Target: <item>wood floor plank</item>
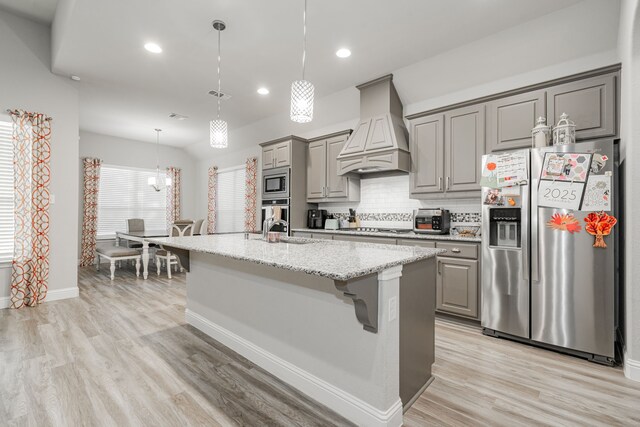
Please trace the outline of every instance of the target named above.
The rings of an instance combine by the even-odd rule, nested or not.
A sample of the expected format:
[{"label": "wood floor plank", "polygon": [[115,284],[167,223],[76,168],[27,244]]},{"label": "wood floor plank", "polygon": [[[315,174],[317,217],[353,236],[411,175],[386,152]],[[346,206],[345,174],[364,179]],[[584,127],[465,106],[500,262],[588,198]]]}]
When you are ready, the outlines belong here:
[{"label": "wood floor plank", "polygon": [[[92,268],[79,268],[80,298],[47,303],[38,307],[19,310],[0,310],[0,425],[15,426],[235,426],[346,426],[349,422],[184,322],[186,293],[185,274],[176,274],[173,279],[151,275],[148,281],[136,278],[134,268],[127,266],[116,271],[116,280],[111,281],[105,272],[98,273]],[[631,426],[640,425],[640,385],[625,378],[620,369],[598,365],[576,358],[500,339],[483,336],[478,328],[437,320],[436,325],[436,358],[433,383],[404,415],[406,426]]]}]

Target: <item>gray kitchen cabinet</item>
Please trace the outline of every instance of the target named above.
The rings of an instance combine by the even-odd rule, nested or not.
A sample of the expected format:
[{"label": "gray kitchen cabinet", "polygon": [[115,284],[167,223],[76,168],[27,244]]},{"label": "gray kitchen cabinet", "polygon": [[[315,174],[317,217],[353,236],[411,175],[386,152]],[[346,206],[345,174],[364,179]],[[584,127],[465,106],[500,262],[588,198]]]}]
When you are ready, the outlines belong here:
[{"label": "gray kitchen cabinet", "polygon": [[333,235],[324,233],[314,233],[316,232],[312,233],[312,238],[316,239],[327,240],[333,240]]},{"label": "gray kitchen cabinet", "polygon": [[438,257],[437,261],[438,265],[436,288],[436,309],[442,312],[459,315],[471,318],[478,318],[478,261],[465,259],[442,257]]},{"label": "gray kitchen cabinet", "polygon": [[275,167],[281,167],[290,166],[291,162],[291,141],[284,141],[275,145],[274,149],[275,151]]},{"label": "gray kitchen cabinet", "polygon": [[326,184],[327,156],[327,147],[325,139],[309,143],[307,155],[307,200],[324,200]]},{"label": "gray kitchen cabinet", "polygon": [[571,82],[547,88],[547,123],[555,125],[563,113],[567,113],[569,117],[576,125],[576,139],[580,140],[604,137],[617,136],[616,105],[616,88],[617,74],[614,73]]},{"label": "gray kitchen cabinet", "polygon": [[295,231],[291,233],[293,237],[306,238],[313,238],[312,233],[306,232]]},{"label": "gray kitchen cabinet", "polygon": [[264,170],[281,167],[290,166],[291,164],[291,140],[281,141],[274,143],[264,143],[262,149],[262,169]]},{"label": "gray kitchen cabinet", "polygon": [[262,154],[262,168],[263,170],[275,168],[275,146],[269,146],[263,147]]},{"label": "gray kitchen cabinet", "polygon": [[485,151],[485,103],[456,109],[445,113],[445,165],[444,169],[445,175],[445,191],[448,193],[460,191],[471,191],[480,190],[481,166],[481,158]]},{"label": "gray kitchen cabinet", "polygon": [[340,241],[346,241],[368,243],[376,243],[394,245],[396,244],[396,239],[384,237],[360,236],[351,235],[347,235],[333,234],[333,240]]},{"label": "gray kitchen cabinet", "polygon": [[411,161],[410,188],[412,194],[417,194],[440,193],[443,191],[444,167],[444,115],[438,113],[437,115],[422,117],[410,122],[410,143]]},{"label": "gray kitchen cabinet", "polygon": [[537,90],[495,100],[487,104],[487,150],[493,152],[497,151],[531,147],[531,132],[536,123],[538,117],[546,117],[546,90]]},{"label": "gray kitchen cabinet", "polygon": [[358,201],[360,197],[360,179],[356,176],[344,176],[338,175],[338,163],[337,158],[350,135],[350,130],[309,140],[309,147],[307,157],[307,201],[311,203],[341,201]]},{"label": "gray kitchen cabinet", "polygon": [[423,247],[430,248],[435,248],[436,246],[436,242],[432,241],[428,241],[416,239],[398,239],[397,242],[398,245],[413,246]]}]

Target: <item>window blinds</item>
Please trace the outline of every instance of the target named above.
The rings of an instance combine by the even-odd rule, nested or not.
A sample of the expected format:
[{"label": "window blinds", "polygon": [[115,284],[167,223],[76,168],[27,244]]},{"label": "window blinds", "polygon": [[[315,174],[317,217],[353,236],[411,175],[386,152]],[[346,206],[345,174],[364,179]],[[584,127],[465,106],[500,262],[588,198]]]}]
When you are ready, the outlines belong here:
[{"label": "window blinds", "polygon": [[10,122],[0,121],[0,262],[12,262],[14,246],[14,193],[13,160],[12,125]]},{"label": "window blinds", "polygon": [[[157,176],[155,170],[138,169],[103,164],[100,173],[100,185],[98,199],[98,226],[97,235],[98,239],[113,238],[116,231],[126,231],[126,220],[132,218],[144,218],[146,230],[166,230],[166,189],[156,192],[148,183],[148,178]],[[160,172],[161,179],[166,179],[165,172]]]},{"label": "window blinds", "polygon": [[219,233],[240,232],[244,232],[244,221],[245,217],[244,213],[245,205],[245,167],[241,166],[224,170],[218,171],[217,209],[216,232]]}]

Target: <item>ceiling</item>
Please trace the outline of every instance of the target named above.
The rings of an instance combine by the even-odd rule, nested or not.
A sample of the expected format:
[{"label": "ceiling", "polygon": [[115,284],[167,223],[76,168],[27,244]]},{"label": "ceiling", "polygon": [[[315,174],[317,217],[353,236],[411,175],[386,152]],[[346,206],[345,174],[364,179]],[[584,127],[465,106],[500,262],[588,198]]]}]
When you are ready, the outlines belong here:
[{"label": "ceiling", "polygon": [[53,21],[58,1],[59,0],[0,0],[0,9],[2,9],[27,18],[43,23],[49,24]]},{"label": "ceiling", "polygon": [[[56,18],[59,31],[53,53],[53,71],[59,75],[80,75],[80,125],[83,130],[152,142],[156,126],[165,129],[162,143],[178,146],[208,142],[208,121],[216,114],[215,99],[206,92],[216,87],[216,34],[210,25],[213,19],[225,20],[227,28],[222,34],[222,90],[233,97],[223,103],[222,117],[235,129],[288,110],[290,83],[301,77],[302,31],[302,0],[60,0],[67,12]],[[307,78],[315,84],[317,99],[540,16],[574,4],[580,0],[398,0],[309,0],[307,19]],[[33,16],[41,20],[55,0],[0,0],[0,5],[33,9]],[[163,54],[151,54],[142,48],[150,40],[162,46]],[[354,53],[349,59],[338,59],[334,52],[345,45]],[[179,121],[167,118],[171,112],[187,115],[189,120]],[[255,91],[260,86],[269,87],[271,94],[261,97]]]}]

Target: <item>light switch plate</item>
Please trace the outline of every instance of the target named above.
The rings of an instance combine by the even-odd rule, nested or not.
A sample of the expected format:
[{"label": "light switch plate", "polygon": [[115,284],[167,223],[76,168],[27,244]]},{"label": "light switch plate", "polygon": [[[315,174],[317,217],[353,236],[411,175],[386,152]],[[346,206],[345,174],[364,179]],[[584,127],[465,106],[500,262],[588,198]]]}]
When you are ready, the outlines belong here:
[{"label": "light switch plate", "polygon": [[50,204],[55,204],[55,196],[54,194],[50,194]]},{"label": "light switch plate", "polygon": [[397,298],[393,297],[389,299],[389,323],[397,318]]}]

